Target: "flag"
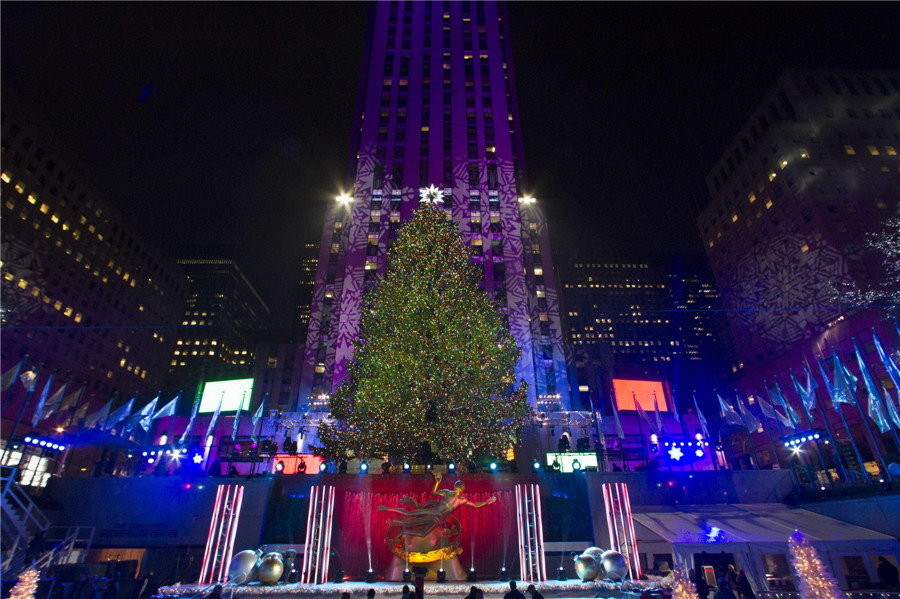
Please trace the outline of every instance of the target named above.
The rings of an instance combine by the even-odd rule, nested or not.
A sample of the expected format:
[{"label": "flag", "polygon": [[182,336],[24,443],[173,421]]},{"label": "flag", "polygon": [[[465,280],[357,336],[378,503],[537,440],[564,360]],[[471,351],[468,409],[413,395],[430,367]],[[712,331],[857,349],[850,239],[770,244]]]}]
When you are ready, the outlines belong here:
[{"label": "flag", "polygon": [[657,432],[664,435],[665,434],[665,430],[659,408],[658,401],[655,391],[654,390],[653,395],[656,422]]},{"label": "flag", "polygon": [[52,374],[47,381],[39,399],[38,404],[34,412],[32,420],[32,427],[36,426],[41,417],[44,406],[49,394],[49,390],[54,376]]},{"label": "flag", "polygon": [[839,413],[841,412],[840,403],[842,402],[836,401],[834,388],[826,372],[823,360],[821,357],[818,361],[819,368],[828,393],[832,403],[833,408]]},{"label": "flag", "polygon": [[816,385],[814,381],[807,371],[807,385],[805,388],[799,381],[791,369],[790,376],[795,391],[801,399],[801,403],[811,420],[811,413],[815,406],[815,396],[814,392],[815,386],[810,389],[810,385]]},{"label": "flag", "polygon": [[759,420],[751,412],[748,407],[744,406],[740,395],[736,395],[735,406],[742,416],[744,422],[747,426],[749,432],[754,432],[763,427]]},{"label": "flag", "polygon": [[204,441],[212,435],[214,434],[218,418],[221,410],[222,404],[224,400],[225,393],[223,392],[219,402],[212,418],[209,425],[204,438]]},{"label": "flag", "polygon": [[103,408],[86,419],[85,424],[85,428],[93,428],[99,424],[103,425],[108,417],[112,403],[112,399],[107,402]]},{"label": "flag", "polygon": [[649,417],[643,409],[633,391],[633,397],[635,406],[641,418],[643,418],[647,423],[651,430],[651,431],[656,432],[655,427],[653,423],[649,418]]},{"label": "flag", "polygon": [[846,370],[841,361],[836,351],[833,355],[833,384],[834,392],[833,401],[840,403],[855,404],[855,399],[854,390],[857,384],[858,379]]},{"label": "flag", "polygon": [[672,412],[673,417],[678,424],[684,429],[684,425],[678,410],[676,398],[673,392],[672,395]]},{"label": "flag", "polygon": [[87,402],[76,410],[66,426],[72,425],[73,424],[77,425],[80,421],[86,418],[89,407],[89,402]]},{"label": "flag", "polygon": [[123,420],[129,417],[135,400],[134,396],[132,399],[109,415],[103,428],[105,430],[110,430]]},{"label": "flag", "polygon": [[9,369],[0,377],[0,392],[6,392],[13,384],[16,379],[22,364],[21,360],[16,366]]},{"label": "flag", "polygon": [[883,348],[877,334],[873,333],[873,338],[876,349],[883,364],[894,385],[895,389],[900,390],[900,369],[891,355],[886,352]]},{"label": "flag", "polygon": [[67,384],[63,384],[51,397],[47,399],[42,408],[35,412],[34,419],[32,426],[36,426],[38,422],[51,416],[60,406]]},{"label": "flag", "polygon": [[137,426],[141,426],[145,431],[149,431],[152,415],[155,411],[159,396],[158,396],[147,404],[140,410],[130,417],[125,428],[125,432],[130,432]]},{"label": "flag", "polygon": [[719,403],[721,416],[729,423],[744,427],[745,425],[739,414],[729,405],[725,401],[721,396],[717,394],[718,401]]},{"label": "flag", "polygon": [[764,417],[777,421],[781,421],[781,417],[767,401],[761,396],[756,398],[759,405],[762,413]]},{"label": "flag", "polygon": [[883,392],[883,396],[886,402],[889,415],[891,419],[898,428],[900,428],[900,414],[894,401],[887,389],[884,387],[882,387]]},{"label": "flag", "polygon": [[238,433],[240,419],[241,413],[241,409],[246,398],[246,390],[242,396],[241,402],[238,406],[234,421],[232,436],[232,440],[235,441]]},{"label": "flag", "polygon": [[183,445],[189,438],[193,430],[196,418],[199,408],[201,402],[199,397],[197,398],[194,405],[188,425],[182,435],[179,439],[178,444]]},{"label": "flag", "polygon": [[84,391],[84,385],[80,390],[69,394],[65,396],[59,409],[60,413],[68,409],[76,407],[77,404],[82,392]]},{"label": "flag", "polygon": [[[258,442],[258,433],[257,426],[258,422],[262,419],[263,415],[265,402],[265,398],[263,398],[257,410],[254,414],[252,418],[253,432],[251,436],[251,440],[254,444]],[[616,419],[618,423],[618,416],[616,413]],[[615,411],[615,406],[613,406],[613,407]]]},{"label": "flag", "polygon": [[805,395],[803,396],[804,404],[810,413],[815,409],[816,396],[815,392],[818,386],[813,376],[810,371],[808,364],[806,363],[804,367],[807,379],[805,390]]},{"label": "flag", "polygon": [[782,421],[786,426],[792,429],[796,427],[801,421],[799,417],[784,396],[783,392],[780,387],[780,385],[776,380],[774,391],[770,391],[770,398],[784,410],[787,422],[783,420]]},{"label": "flag", "polygon": [[885,415],[881,397],[874,380],[866,364],[859,347],[854,340],[854,351],[863,379],[867,394],[867,411],[868,415],[876,424],[881,433],[888,432],[891,428],[890,423]]},{"label": "flag", "polygon": [[29,370],[19,376],[20,380],[27,391],[34,391],[35,384],[37,377],[37,373],[32,370]]},{"label": "flag", "polygon": [[152,415],[151,422],[160,418],[165,417],[173,417],[175,414],[177,408],[177,404],[180,398],[181,394],[179,393],[169,402],[165,405],[158,411]]},{"label": "flag", "polygon": [[614,399],[611,404],[613,415],[615,421],[617,433],[619,439],[624,439],[625,435],[619,417],[617,408]]},{"label": "flag", "polygon": [[708,439],[710,438],[706,419],[703,415],[699,407],[697,401],[695,393],[693,398],[699,421],[705,438]]}]

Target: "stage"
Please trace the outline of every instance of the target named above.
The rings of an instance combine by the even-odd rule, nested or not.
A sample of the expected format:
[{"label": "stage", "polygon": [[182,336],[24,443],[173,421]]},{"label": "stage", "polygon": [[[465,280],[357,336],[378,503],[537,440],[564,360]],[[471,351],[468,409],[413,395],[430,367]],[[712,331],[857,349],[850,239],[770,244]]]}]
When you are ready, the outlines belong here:
[{"label": "stage", "polygon": [[[360,581],[349,581],[338,584],[330,583],[316,585],[302,584],[287,584],[267,586],[256,583],[235,587],[226,587],[222,599],[264,597],[291,599],[299,596],[339,598],[342,592],[350,592],[352,599],[363,598],[369,589],[375,589],[377,597],[400,597],[404,583],[388,582],[367,583]],[[637,583],[629,581],[624,583],[594,582],[583,583],[576,579],[540,582],[535,585],[545,597],[554,599],[575,598],[587,598],[636,599],[646,592],[660,591],[665,585],[659,578],[655,580],[643,580]],[[489,581],[479,581],[474,583],[468,582],[425,583],[425,597],[460,599],[468,594],[471,586],[476,586],[484,592],[485,596],[501,598],[509,589],[509,582]],[[200,587],[196,585],[161,587],[159,595],[172,598],[204,597],[212,587]],[[517,581],[518,588],[524,593],[527,583]]]}]

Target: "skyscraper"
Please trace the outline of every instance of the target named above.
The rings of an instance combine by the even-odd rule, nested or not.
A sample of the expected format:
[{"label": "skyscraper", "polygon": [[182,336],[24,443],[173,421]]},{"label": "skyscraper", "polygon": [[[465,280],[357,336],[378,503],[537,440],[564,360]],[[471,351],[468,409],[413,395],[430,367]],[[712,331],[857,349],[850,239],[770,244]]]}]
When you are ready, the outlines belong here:
[{"label": "skyscraper", "polygon": [[387,271],[387,253],[402,223],[410,219],[424,192],[441,198],[446,212],[457,224],[484,270],[484,289],[499,302],[522,352],[515,376],[529,384],[529,402],[536,406],[541,400],[570,405],[561,329],[546,220],[538,203],[527,196],[523,170],[523,149],[505,8],[494,2],[394,2],[372,3],[351,152],[352,181],[348,181],[348,191],[326,213],[303,367],[301,398],[316,399],[331,392],[344,379],[358,333],[362,294]]}]

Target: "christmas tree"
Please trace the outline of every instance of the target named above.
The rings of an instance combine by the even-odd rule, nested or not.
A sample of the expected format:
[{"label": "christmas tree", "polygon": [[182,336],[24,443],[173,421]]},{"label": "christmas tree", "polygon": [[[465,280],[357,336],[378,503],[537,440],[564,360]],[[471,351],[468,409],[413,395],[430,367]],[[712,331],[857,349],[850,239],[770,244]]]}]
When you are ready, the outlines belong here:
[{"label": "christmas tree", "polygon": [[801,599],[845,599],[843,594],[839,588],[837,581],[828,571],[815,549],[806,539],[798,529],[789,540],[789,546],[792,557],[792,563],[799,586],[800,595]]},{"label": "christmas tree", "polygon": [[34,599],[38,584],[39,574],[35,568],[30,568],[22,574],[17,583],[10,591],[10,599]]},{"label": "christmas tree", "polygon": [[677,567],[672,571],[673,581],[673,586],[672,591],[673,599],[695,599],[697,595],[696,587],[693,582],[690,581],[682,568]]},{"label": "christmas tree", "polygon": [[401,229],[389,255],[387,274],[364,298],[359,337],[346,380],[329,400],[332,421],[321,424],[318,431],[321,444],[315,451],[328,458],[395,456],[411,460],[427,443],[434,455],[443,460],[462,461],[478,456],[499,457],[517,442],[529,413],[524,380],[514,390],[514,369],[520,353],[496,304],[480,290],[481,268],[473,263],[470,249],[464,245],[456,224],[440,208],[424,203]]}]

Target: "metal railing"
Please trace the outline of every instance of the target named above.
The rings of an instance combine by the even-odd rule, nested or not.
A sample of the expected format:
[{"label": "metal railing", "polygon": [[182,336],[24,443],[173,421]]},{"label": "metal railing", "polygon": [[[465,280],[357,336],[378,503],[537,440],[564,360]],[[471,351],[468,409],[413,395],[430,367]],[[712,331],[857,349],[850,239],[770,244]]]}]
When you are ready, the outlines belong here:
[{"label": "metal railing", "polygon": [[2,558],[0,566],[4,572],[9,572],[9,567],[20,549],[27,545],[28,537],[40,533],[46,533],[50,525],[50,521],[37,506],[28,494],[15,480],[17,469],[12,468],[6,476],[0,475],[0,514],[2,514],[2,531],[7,540],[7,549]]}]

